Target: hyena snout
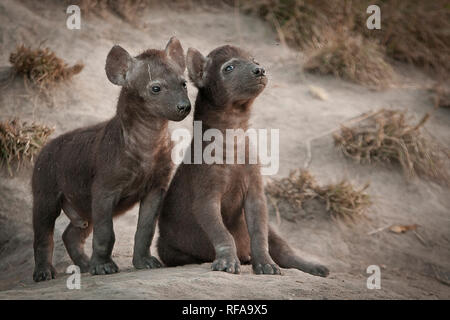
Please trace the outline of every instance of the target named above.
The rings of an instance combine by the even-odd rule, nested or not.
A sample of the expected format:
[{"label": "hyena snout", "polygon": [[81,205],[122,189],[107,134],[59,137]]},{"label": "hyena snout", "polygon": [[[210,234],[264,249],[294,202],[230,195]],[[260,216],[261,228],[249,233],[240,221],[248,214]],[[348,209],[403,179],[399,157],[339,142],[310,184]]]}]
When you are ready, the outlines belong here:
[{"label": "hyena snout", "polygon": [[257,77],[264,77],[266,73],[265,69],[264,68],[259,66],[255,66],[252,71],[253,74]]},{"label": "hyena snout", "polygon": [[191,104],[189,100],[185,100],[187,101],[183,101],[177,104],[176,109],[177,107],[177,112],[181,115],[186,116],[188,115],[191,109]]},{"label": "hyena snout", "polygon": [[249,71],[246,71],[250,73],[249,77],[250,79],[249,80],[253,82],[258,86],[262,86],[263,87],[267,84],[268,80],[266,75],[266,71],[263,67],[258,64],[251,64],[249,67]]}]

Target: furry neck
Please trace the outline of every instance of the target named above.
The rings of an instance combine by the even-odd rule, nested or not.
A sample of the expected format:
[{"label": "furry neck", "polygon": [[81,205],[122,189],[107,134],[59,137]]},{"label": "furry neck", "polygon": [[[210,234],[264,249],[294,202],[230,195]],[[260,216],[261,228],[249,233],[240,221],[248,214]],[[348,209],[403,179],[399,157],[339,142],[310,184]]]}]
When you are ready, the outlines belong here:
[{"label": "furry neck", "polygon": [[247,130],[249,125],[249,120],[251,112],[251,107],[253,103],[254,99],[238,101],[229,104],[219,105],[215,104],[203,88],[199,89],[195,104],[194,121],[202,121],[203,131],[205,131],[211,128],[217,129],[224,133],[226,129],[239,129]]},{"label": "furry neck", "polygon": [[144,101],[135,91],[126,88],[122,88],[117,106],[117,117],[119,118],[125,140],[125,144],[129,146],[135,145],[145,149],[152,146],[156,146],[161,140],[168,136],[168,120],[157,117],[149,113]]}]

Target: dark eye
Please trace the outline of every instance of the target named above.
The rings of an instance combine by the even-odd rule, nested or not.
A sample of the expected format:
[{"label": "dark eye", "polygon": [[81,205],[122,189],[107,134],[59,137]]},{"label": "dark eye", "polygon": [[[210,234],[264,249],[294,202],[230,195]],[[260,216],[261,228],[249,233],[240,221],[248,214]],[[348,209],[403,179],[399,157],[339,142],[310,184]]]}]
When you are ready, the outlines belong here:
[{"label": "dark eye", "polygon": [[227,72],[231,72],[234,68],[234,66],[233,65],[229,65],[223,69],[225,70],[223,71]]},{"label": "dark eye", "polygon": [[154,85],[154,87],[153,85],[151,89],[152,91],[152,92],[156,93],[160,92],[161,89],[160,86]]},{"label": "dark eye", "polygon": [[182,84],[183,88],[186,89],[187,87],[187,83],[185,80]]}]

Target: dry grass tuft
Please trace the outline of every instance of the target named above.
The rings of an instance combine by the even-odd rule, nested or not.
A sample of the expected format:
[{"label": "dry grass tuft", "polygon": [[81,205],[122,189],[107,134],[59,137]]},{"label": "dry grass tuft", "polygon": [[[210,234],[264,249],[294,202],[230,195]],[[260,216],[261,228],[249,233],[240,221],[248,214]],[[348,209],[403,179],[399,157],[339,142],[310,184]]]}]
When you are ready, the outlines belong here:
[{"label": "dry grass tuft", "polygon": [[322,74],[331,74],[344,79],[376,88],[382,88],[387,86],[392,78],[394,73],[390,65],[385,62],[384,55],[381,48],[375,42],[369,41],[360,37],[350,37],[344,33],[336,34],[333,33],[322,47],[311,51],[304,65],[305,70]]},{"label": "dry grass tuft", "polygon": [[344,154],[360,163],[371,163],[375,161],[391,163],[399,163],[408,177],[418,175],[430,178],[437,181],[449,183],[449,176],[447,168],[449,157],[448,150],[440,145],[430,136],[426,136],[421,129],[429,117],[428,113],[416,124],[410,124],[405,112],[381,109],[351,127],[342,126],[340,133],[334,135],[335,143]]},{"label": "dry grass tuft", "polygon": [[278,180],[272,180],[266,187],[266,193],[278,201],[282,200],[287,201],[293,208],[301,208],[304,201],[317,198],[325,202],[327,211],[332,215],[332,217],[354,222],[358,217],[362,217],[371,203],[369,195],[364,192],[369,186],[368,184],[359,190],[355,189],[349,181],[344,180],[336,184],[331,184],[323,186],[319,186],[312,175],[307,170],[296,170],[291,172],[289,176]]},{"label": "dry grass tuft", "polygon": [[110,10],[111,11],[126,21],[132,22],[138,14],[145,6],[149,1],[147,0],[78,0],[80,1],[75,1],[82,11],[83,12],[88,14],[92,12],[100,13],[106,10]]},{"label": "dry grass tuft", "polygon": [[371,30],[363,29],[364,33],[367,37],[378,39],[385,48],[388,55],[397,60],[417,65],[436,73],[450,75],[450,3],[446,0],[423,1],[419,0],[410,0],[408,1],[386,1],[380,4],[381,14],[381,30],[378,32],[370,32]]},{"label": "dry grass tuft", "polygon": [[47,89],[62,81],[69,80],[72,76],[81,72],[83,68],[83,64],[76,64],[70,67],[60,58],[56,56],[56,54],[47,48],[32,49],[22,45],[17,47],[16,51],[10,54],[10,60],[16,73],[24,75],[28,79],[30,80],[41,89]]},{"label": "dry grass tuft", "polygon": [[433,98],[436,109],[437,108],[441,107],[446,108],[450,108],[450,86],[447,85],[447,87],[444,83],[440,83],[435,85],[435,86],[431,88],[431,92],[433,93]]},{"label": "dry grass tuft", "polygon": [[11,165],[13,162],[17,162],[17,170],[19,170],[22,164],[26,161],[32,162],[34,157],[41,148],[46,142],[49,136],[54,130],[46,126],[33,123],[29,125],[25,122],[21,123],[16,119],[8,121],[0,122],[0,165],[6,166],[11,176],[13,175]]},{"label": "dry grass tuft", "polygon": [[69,4],[77,4],[83,13],[91,14],[92,13],[97,14],[104,17],[105,12],[111,12],[130,24],[134,24],[137,26],[138,19],[142,14],[143,10],[147,7],[156,8],[160,8],[163,6],[173,7],[182,10],[188,10],[196,7],[205,5],[208,6],[216,6],[229,1],[224,0],[220,1],[210,0],[192,0],[188,1],[182,0],[167,0],[163,2],[155,0],[77,0],[73,1],[65,1]]},{"label": "dry grass tuft", "polygon": [[[402,1],[390,0],[377,3],[380,7],[381,13],[381,30],[369,30],[366,26],[366,21],[369,16],[366,12],[368,6],[374,4],[371,0],[353,1],[327,0],[266,0],[250,1],[243,1],[242,7],[244,12],[256,14],[271,23],[276,31],[281,41],[295,48],[306,50],[315,49],[319,50],[336,37],[347,37],[341,41],[345,42],[361,36],[380,46],[383,53],[391,58],[420,66],[437,73],[450,74],[450,9],[448,0],[425,1],[419,0]],[[339,74],[337,71],[332,73]]]},{"label": "dry grass tuft", "polygon": [[336,216],[344,219],[353,220],[363,215],[365,211],[371,204],[370,198],[368,194],[364,192],[369,186],[369,184],[364,185],[361,189],[355,189],[349,181],[344,180],[338,183],[326,185],[322,187],[318,187],[316,191],[321,198],[326,202],[327,210],[331,212]]},{"label": "dry grass tuft", "polygon": [[323,31],[330,29],[332,25],[338,24],[342,25],[343,19],[343,9],[346,7],[339,1],[313,0],[265,0],[249,1],[243,1],[242,8],[244,12],[256,14],[273,25],[279,36],[283,40],[290,46],[305,49],[316,47],[326,41],[326,36]]}]

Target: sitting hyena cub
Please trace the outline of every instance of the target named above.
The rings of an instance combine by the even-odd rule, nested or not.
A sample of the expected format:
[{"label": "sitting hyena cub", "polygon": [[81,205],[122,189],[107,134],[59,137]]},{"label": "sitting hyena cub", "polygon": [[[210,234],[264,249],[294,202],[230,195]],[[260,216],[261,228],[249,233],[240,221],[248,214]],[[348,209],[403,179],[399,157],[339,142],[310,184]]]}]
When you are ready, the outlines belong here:
[{"label": "sitting hyena cub", "polygon": [[[118,267],[111,258],[115,237],[113,227],[113,217],[125,212],[136,203],[140,202],[138,225],[135,237],[133,263],[136,268],[149,268],[160,267],[159,261],[150,255],[150,246],[154,233],[156,221],[172,170],[171,151],[171,142],[168,131],[168,120],[179,121],[187,116],[191,108],[183,75],[185,68],[185,58],[180,42],[172,37],[164,50],[148,50],[133,59],[121,46],[114,46],[108,54],[105,67],[108,78],[111,82],[122,87],[118,101],[116,115],[109,121],[63,134],[52,141],[43,148],[36,161],[32,179],[35,270],[33,276],[35,281],[48,280],[55,277],[55,270],[52,265],[54,224],[62,209],[67,214],[71,221],[63,235],[63,241],[72,260],[84,272],[89,271],[93,274],[108,274],[118,272]],[[90,261],[83,250],[84,241],[93,229],[93,253]]]},{"label": "sitting hyena cub", "polygon": [[[246,164],[181,164],[177,170],[165,198],[159,221],[160,235],[158,242],[158,254],[166,265],[171,266],[212,261],[212,269],[235,273],[240,273],[240,264],[251,262],[255,273],[260,274],[280,274],[280,268],[295,268],[319,276],[327,276],[329,272],[326,267],[306,261],[296,255],[292,248],[269,226],[263,184],[259,165],[248,164],[248,148],[246,148]],[[195,49],[189,49],[187,56],[187,64],[189,76],[198,89],[195,106],[194,121],[202,121],[203,132],[209,129],[218,129],[225,135],[226,129],[240,129],[247,130],[252,102],[265,88],[267,81],[264,69],[246,52],[238,48],[230,46],[223,46],[212,51],[206,58]],[[203,142],[203,151],[209,143]],[[192,142],[190,150],[195,149]]]}]

